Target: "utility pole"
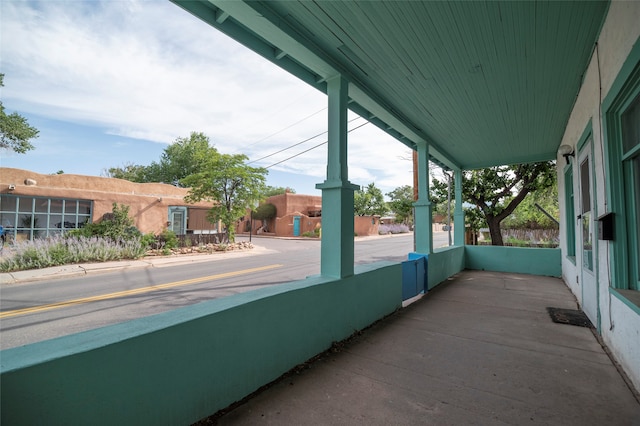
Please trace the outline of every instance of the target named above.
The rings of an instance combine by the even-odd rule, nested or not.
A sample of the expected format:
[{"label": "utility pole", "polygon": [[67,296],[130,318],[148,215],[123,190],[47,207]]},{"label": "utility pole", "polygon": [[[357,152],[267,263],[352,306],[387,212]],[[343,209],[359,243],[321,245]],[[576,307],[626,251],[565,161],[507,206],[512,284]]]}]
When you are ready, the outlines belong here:
[{"label": "utility pole", "polygon": [[448,184],[448,191],[447,214],[447,220],[448,240],[448,246],[452,246],[451,222],[451,192],[452,176],[447,173],[443,171],[447,178]]}]

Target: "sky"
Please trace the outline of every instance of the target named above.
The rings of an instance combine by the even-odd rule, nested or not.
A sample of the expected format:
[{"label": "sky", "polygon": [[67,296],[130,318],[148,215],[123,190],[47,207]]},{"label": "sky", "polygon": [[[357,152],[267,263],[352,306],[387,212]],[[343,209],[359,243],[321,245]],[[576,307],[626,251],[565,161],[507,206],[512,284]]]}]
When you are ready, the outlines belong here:
[{"label": "sky", "polygon": [[[326,141],[327,119],[326,96],[166,0],[145,0],[90,1],[70,0],[23,1],[1,0],[0,5],[0,72],[6,74],[0,96],[6,113],[18,112],[40,131],[33,150],[21,155],[6,150],[0,151],[0,166],[25,169],[44,174],[56,172],[100,176],[109,168],[133,164],[147,165],[158,160],[168,144],[195,131],[205,133],[220,153],[247,155],[253,166],[268,167],[267,185],[290,187],[300,194],[321,195],[314,185],[325,179],[327,153],[325,144],[301,155],[294,156]],[[350,113],[349,136],[349,181],[364,186],[372,182],[385,193],[403,185],[412,185],[411,150],[354,113]],[[308,139],[300,145],[278,152]]]}]

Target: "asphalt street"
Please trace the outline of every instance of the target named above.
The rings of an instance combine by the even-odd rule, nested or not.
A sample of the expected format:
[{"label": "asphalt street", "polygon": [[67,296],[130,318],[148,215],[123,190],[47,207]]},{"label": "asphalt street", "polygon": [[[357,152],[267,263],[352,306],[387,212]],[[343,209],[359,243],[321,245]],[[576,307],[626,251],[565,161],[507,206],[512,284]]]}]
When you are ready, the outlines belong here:
[{"label": "asphalt street", "polygon": [[[320,240],[260,238],[252,236],[253,250],[220,254],[186,256],[107,264],[77,265],[50,271],[33,271],[30,279],[14,282],[8,277],[4,277],[0,289],[0,350],[146,316],[204,301],[317,275],[320,270]],[[402,261],[413,248],[412,234],[387,237],[357,238],[355,245],[355,264],[369,263],[383,260]],[[434,247],[446,245],[447,235],[442,231],[434,235]],[[238,240],[248,240],[241,235]]]}]

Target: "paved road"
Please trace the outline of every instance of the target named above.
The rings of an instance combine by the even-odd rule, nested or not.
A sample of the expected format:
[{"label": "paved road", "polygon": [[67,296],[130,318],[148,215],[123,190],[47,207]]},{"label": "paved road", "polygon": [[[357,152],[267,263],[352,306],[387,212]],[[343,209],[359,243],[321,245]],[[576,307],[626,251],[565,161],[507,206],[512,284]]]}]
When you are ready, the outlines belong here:
[{"label": "paved road", "polygon": [[[290,240],[253,237],[254,251],[205,256],[206,260],[184,264],[157,264],[153,267],[119,270],[115,272],[71,278],[62,278],[19,284],[3,284],[0,288],[0,350],[154,314],[200,302],[320,274],[320,242],[313,240]],[[413,248],[412,234],[385,238],[357,239],[355,246],[355,259],[357,264],[386,260],[402,261]],[[446,233],[437,233],[433,243],[436,247],[446,244]]]}]

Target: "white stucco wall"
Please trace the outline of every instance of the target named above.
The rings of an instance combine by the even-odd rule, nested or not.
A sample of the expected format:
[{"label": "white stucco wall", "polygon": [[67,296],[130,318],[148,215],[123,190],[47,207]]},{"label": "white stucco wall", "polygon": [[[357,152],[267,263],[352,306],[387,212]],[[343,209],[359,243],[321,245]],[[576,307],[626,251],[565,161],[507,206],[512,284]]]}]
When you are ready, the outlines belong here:
[{"label": "white stucco wall", "polygon": [[[595,218],[609,211],[606,199],[604,153],[602,142],[601,115],[601,102],[607,95],[631,49],[640,37],[640,1],[612,1],[596,47],[583,80],[583,84],[576,101],[561,143],[572,146],[577,154],[577,144],[591,120],[593,135],[593,169],[595,173]],[[610,293],[609,242],[594,239],[595,269],[598,284],[599,330],[604,341],[638,390],[640,388],[640,315]],[[579,256],[576,257],[577,267],[567,256],[566,221],[564,215],[561,219],[561,241],[563,278],[582,306],[582,282],[575,282],[581,279]],[[561,211],[565,211],[564,177],[565,161],[560,155],[557,160],[558,168],[558,182]],[[573,168],[575,203],[579,201],[578,164],[574,157]],[[579,241],[580,222],[576,221],[576,240]],[[575,215],[579,214],[578,205],[575,205]]]}]

